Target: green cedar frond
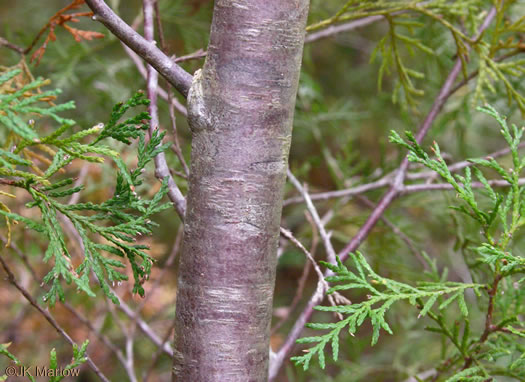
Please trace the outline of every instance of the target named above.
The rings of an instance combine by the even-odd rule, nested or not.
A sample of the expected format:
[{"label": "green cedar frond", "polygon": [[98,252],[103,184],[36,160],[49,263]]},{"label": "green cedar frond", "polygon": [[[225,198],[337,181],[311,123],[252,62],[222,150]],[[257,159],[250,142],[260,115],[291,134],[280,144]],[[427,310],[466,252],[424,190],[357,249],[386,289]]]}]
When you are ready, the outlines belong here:
[{"label": "green cedar frond", "polygon": [[51,118],[61,125],[73,125],[74,121],[60,117],[57,113],[63,111],[75,108],[73,101],[58,105],[53,105],[41,106],[49,99],[55,97],[60,94],[60,90],[44,91],[46,92],[39,91],[42,86],[46,85],[50,82],[40,78],[25,85],[18,88],[11,80],[22,73],[22,69],[17,69],[0,74],[0,122],[6,127],[25,140],[30,140],[37,139],[37,135],[30,124],[24,121],[20,116],[23,115],[40,116],[38,117],[46,116]]},{"label": "green cedar frond", "polygon": [[[518,149],[524,130],[513,125],[509,127],[505,119],[492,107],[488,105],[477,109],[495,118],[501,128],[501,133],[509,146],[513,163],[513,168],[505,170],[494,158],[482,159],[469,159],[471,163],[494,170],[510,186],[507,194],[496,192],[482,173],[479,168],[465,167],[464,176],[457,174],[453,175],[441,155],[439,147],[435,141],[432,150],[436,158],[431,158],[415,140],[411,132],[406,132],[407,143],[397,133],[392,131],[389,140],[409,150],[408,159],[414,162],[420,163],[438,174],[455,189],[458,197],[464,201],[465,205],[455,206],[453,208],[471,217],[479,222],[488,238],[489,244],[495,245],[490,236],[489,231],[496,222],[498,217],[502,224],[504,231],[501,236],[499,245],[505,247],[508,243],[513,233],[520,227],[525,224],[525,220],[520,218],[521,212],[525,207],[524,203],[520,196],[523,189],[519,184],[519,175],[525,167],[525,159],[520,159]],[[488,214],[480,207],[472,186],[472,172],[484,187],[492,204]],[[512,218],[511,225],[507,220],[510,211]]]},{"label": "green cedar frond", "polygon": [[19,366],[20,362],[16,356],[11,353],[7,350],[11,343],[7,343],[3,344],[0,344],[0,355],[3,355],[7,357],[13,361],[17,366],[18,364]]},{"label": "green cedar frond", "polygon": [[479,102],[486,102],[486,89],[492,93],[496,93],[495,83],[499,82],[504,85],[509,105],[510,106],[514,100],[520,109],[525,115],[525,97],[517,90],[517,86],[512,81],[512,76],[519,81],[525,72],[525,60],[522,59],[498,62],[491,57],[488,52],[488,47],[482,45],[478,50],[480,58],[479,61],[479,72],[473,99],[472,102],[475,106]]},{"label": "green cedar frond", "polygon": [[487,2],[480,0],[464,0],[458,1],[436,0],[424,1],[398,0],[358,1],[352,0],[347,2],[332,16],[307,27],[308,32],[346,21],[361,19],[372,16],[382,16],[388,24],[388,31],[378,43],[371,55],[370,62],[381,59],[378,74],[378,90],[382,89],[385,75],[395,74],[392,89],[392,101],[403,106],[414,106],[418,98],[424,91],[415,86],[415,80],[423,78],[424,74],[406,66],[404,60],[405,50],[411,55],[416,49],[435,56],[434,50],[421,40],[419,32],[428,27],[429,21],[439,25],[450,34],[449,42],[455,46],[455,56],[461,60],[464,79],[469,77],[468,70],[472,69],[471,74],[478,75],[472,98],[473,106],[480,102],[487,102],[488,93],[495,93],[497,84],[504,85],[510,105],[514,100],[525,116],[525,97],[519,90],[519,81],[525,71],[525,60],[511,58],[522,52],[523,48],[521,33],[525,30],[523,17],[513,21],[512,6],[520,7],[515,1],[498,2],[494,26],[478,36],[478,31],[487,12]]},{"label": "green cedar frond", "polygon": [[146,112],[142,112],[131,118],[126,119],[124,122],[118,123],[122,116],[131,108],[143,105],[149,105],[149,100],[144,98],[144,94],[142,92],[138,92],[125,103],[118,103],[113,109],[108,123],[104,126],[102,131],[97,139],[92,143],[95,144],[101,140],[110,137],[129,145],[131,143],[130,139],[138,139],[141,135],[140,130],[144,130],[148,128],[147,124],[144,123],[144,120],[149,120],[151,116]]},{"label": "green cedar frond", "polygon": [[[477,283],[464,283],[448,281],[446,269],[440,274],[435,261],[422,254],[431,269],[427,274],[432,281],[420,282],[414,286],[379,276],[360,253],[351,254],[353,265],[351,270],[338,259],[337,265],[322,263],[335,274],[325,279],[332,285],[328,293],[347,290],[360,290],[366,295],[366,299],[346,305],[316,307],[317,310],[336,313],[344,317],[337,322],[307,324],[310,329],[326,331],[322,334],[303,338],[297,342],[312,344],[304,355],[293,357],[295,363],[307,370],[314,356],[318,358],[321,368],[326,367],[325,349],[328,344],[332,347],[332,356],[336,361],[339,353],[339,337],[344,329],[353,335],[368,319],[372,328],[372,345],[378,341],[381,330],[392,333],[392,329],[385,318],[387,312],[399,301],[405,301],[419,310],[418,318],[426,316],[435,324],[424,329],[441,335],[444,342],[452,344],[452,348],[443,353],[443,367],[436,368],[443,381],[487,381],[501,375],[520,380],[525,378],[525,366],[523,339],[525,335],[525,324],[522,319],[525,292],[522,287],[525,282],[525,260],[510,243],[515,234],[525,223],[525,186],[520,186],[520,175],[525,167],[525,160],[521,158],[518,151],[524,130],[512,125],[490,105],[478,109],[494,118],[501,128],[501,133],[509,147],[512,160],[512,169],[505,168],[493,158],[471,159],[472,165],[465,167],[462,174],[452,173],[444,159],[436,142],[432,145],[433,157],[423,150],[411,133],[407,131],[405,140],[395,131],[391,132],[390,141],[408,150],[408,158],[434,171],[453,187],[462,203],[454,208],[478,222],[482,228],[483,241],[470,249],[477,257],[476,266],[484,266],[492,280],[488,285]],[[465,298],[466,289],[471,289],[481,302],[479,308],[488,309],[481,334],[472,329],[468,316],[473,304]],[[482,171],[483,167],[491,169],[509,185],[505,190],[495,189]],[[474,185],[474,179],[486,197],[482,200]],[[451,316],[459,314],[462,318],[449,323]],[[457,309],[449,309],[455,305]]]},{"label": "green cedar frond", "polygon": [[449,296],[446,300],[438,305],[437,309],[442,310],[449,306],[452,301],[456,301],[464,317],[468,317],[468,310],[464,298],[464,292],[468,289],[481,290],[485,285],[472,283],[468,284],[453,282],[428,282],[413,286],[382,277],[375,273],[361,253],[357,252],[351,255],[355,271],[349,270],[338,258],[338,265],[322,263],[336,275],[325,278],[327,282],[339,284],[330,289],[328,293],[352,289],[361,289],[367,293],[367,299],[361,302],[343,306],[317,306],[316,310],[339,313],[346,317],[337,323],[308,324],[307,327],[317,330],[329,330],[327,334],[299,339],[297,343],[318,343],[305,354],[291,359],[297,364],[302,364],[305,371],[314,355],[318,355],[321,368],[325,368],[324,349],[327,344],[331,344],[333,352],[333,358],[337,361],[337,351],[340,332],[346,327],[352,336],[368,318],[373,328],[372,345],[377,343],[381,329],[391,334],[394,334],[385,319],[386,312],[397,302],[406,301],[420,310],[418,317],[426,316],[442,297]]},{"label": "green cedar frond", "polygon": [[[440,326],[427,329],[439,333],[450,339],[457,351],[448,360],[458,363],[459,368],[449,367],[457,373],[449,377],[446,381],[481,381],[492,380],[494,375],[503,375],[522,380],[525,376],[523,357],[511,358],[517,354],[522,354],[525,350],[518,338],[525,338],[524,324],[516,314],[522,310],[523,293],[521,285],[525,280],[525,276],[515,282],[513,276],[525,273],[525,260],[510,243],[516,232],[525,225],[525,221],[522,217],[525,212],[525,203],[523,197],[525,187],[519,184],[520,175],[525,167],[525,159],[520,157],[518,150],[525,129],[507,123],[507,119],[500,114],[492,106],[488,105],[477,109],[493,117],[502,129],[500,131],[510,149],[513,167],[506,169],[493,158],[469,160],[475,166],[465,168],[464,175],[452,174],[442,157],[438,146],[435,142],[433,148],[435,159],[431,158],[417,143],[412,135],[408,132],[406,142],[395,132],[391,133],[390,140],[409,150],[409,159],[422,164],[435,171],[456,190],[458,196],[465,204],[454,207],[480,223],[485,241],[473,249],[478,256],[478,264],[487,264],[495,281],[485,289],[491,296],[490,321],[495,316],[494,303],[501,311],[497,313],[502,317],[501,322],[488,325],[483,335],[474,340],[467,331],[470,327],[466,326],[461,340],[457,325],[446,326],[443,315],[436,315],[432,317]],[[484,167],[492,170],[508,183],[508,188],[502,192],[493,188],[481,170]],[[479,180],[490,203],[488,208],[479,203],[472,184],[472,173]],[[452,295],[439,306],[446,307],[456,297]],[[460,304],[461,311],[467,308],[464,299]],[[462,358],[465,365],[473,366],[460,368]],[[499,285],[501,292],[491,289]],[[498,238],[496,229],[500,230]]]},{"label": "green cedar frond", "polygon": [[498,264],[502,264],[499,271],[506,273],[511,273],[515,271],[521,272],[525,271],[525,258],[520,257],[512,255],[512,253],[503,251],[499,248],[493,246],[487,243],[485,243],[476,249],[477,253],[481,255],[481,261],[490,265],[494,267]]},{"label": "green cedar frond", "polygon": [[[388,14],[385,16],[388,21],[389,29],[389,34],[382,38],[372,53],[370,60],[371,63],[375,61],[376,57],[381,56],[381,63],[378,75],[378,90],[382,89],[383,78],[385,74],[390,74],[392,70],[396,71],[398,76],[400,87],[396,87],[393,96],[394,104],[398,99],[411,105],[415,104],[414,97],[424,95],[423,91],[415,87],[413,80],[424,78],[424,74],[412,69],[406,67],[399,50],[399,45],[402,44],[413,54],[412,47],[416,48],[428,54],[435,54],[433,50],[418,39],[409,36],[400,32],[400,28],[406,28],[411,35],[414,27],[421,26],[421,23],[410,21],[404,21],[402,16],[394,17]],[[404,98],[399,99],[399,92],[402,87]]]},{"label": "green cedar frond", "polygon": [[446,382],[458,382],[462,381],[475,382],[481,382],[486,381],[486,376],[482,373],[482,369],[478,366],[474,366],[476,367],[471,367],[461,371],[450,378],[447,379]]},{"label": "green cedar frond", "polygon": [[[17,145],[8,150],[0,149],[0,177],[12,178],[8,184],[25,189],[33,200],[25,205],[29,208],[39,208],[41,219],[29,219],[12,212],[7,208],[0,208],[0,214],[7,218],[8,228],[10,220],[23,222],[27,227],[43,234],[49,243],[44,256],[44,261],[52,261],[53,267],[42,280],[51,286],[43,298],[52,306],[58,299],[64,302],[65,294],[61,281],[75,284],[76,288],[91,296],[95,295],[90,284],[90,275],[94,274],[104,293],[117,304],[118,300],[111,292],[110,283],[118,283],[128,278],[119,269],[125,268],[124,262],[106,256],[107,254],[127,259],[134,276],[133,292],[143,296],[144,292],[142,285],[149,275],[154,260],[145,251],[148,247],[134,244],[138,236],[151,234],[154,225],[151,221],[153,215],[171,206],[161,201],[167,192],[167,179],[164,180],[160,189],[151,200],[141,198],[134,189],[142,183],[142,173],[154,157],[167,148],[169,144],[162,144],[164,133],[155,130],[147,144],[145,137],[146,121],[151,117],[145,112],[140,112],[134,116],[126,118],[125,113],[132,109],[149,104],[140,91],[129,100],[114,107],[106,125],[99,124],[90,128],[72,131],[76,123],[72,120],[62,118],[55,113],[74,107],[73,103],[58,105],[41,103],[60,91],[40,91],[40,87],[49,82],[41,79],[27,83],[19,88],[10,83],[21,71],[17,70],[0,74],[0,124],[10,129],[13,137],[10,141]],[[73,159],[99,163],[110,157],[117,166],[115,195],[101,204],[89,203],[68,204],[59,200],[84,190],[83,185],[73,186],[72,178],[59,179],[58,175]],[[83,261],[76,267],[71,260],[72,256],[67,247],[59,215],[69,220],[82,241]],[[136,169],[130,170],[121,158],[119,153],[100,141],[109,138],[128,144],[138,138],[138,163]],[[31,145],[52,156],[46,169],[35,167],[26,151]],[[34,119],[48,116],[60,126],[49,135],[41,137]],[[30,116],[34,118],[30,123],[24,120]],[[27,94],[36,88],[39,92]]]}]

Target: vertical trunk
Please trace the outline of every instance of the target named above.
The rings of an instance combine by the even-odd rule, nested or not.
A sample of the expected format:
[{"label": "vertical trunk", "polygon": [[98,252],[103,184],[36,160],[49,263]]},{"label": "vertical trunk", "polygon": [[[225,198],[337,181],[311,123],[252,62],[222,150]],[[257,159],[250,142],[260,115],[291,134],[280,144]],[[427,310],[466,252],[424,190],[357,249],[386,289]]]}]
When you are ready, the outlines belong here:
[{"label": "vertical trunk", "polygon": [[195,75],[188,99],[189,120],[193,136],[190,184],[186,212],[183,251],[180,261],[176,310],[176,332],[174,378],[180,382],[221,381],[265,381],[268,377],[269,331],[282,200],[291,135],[294,106],[299,74],[309,0],[216,0],[207,57],[204,68]]}]

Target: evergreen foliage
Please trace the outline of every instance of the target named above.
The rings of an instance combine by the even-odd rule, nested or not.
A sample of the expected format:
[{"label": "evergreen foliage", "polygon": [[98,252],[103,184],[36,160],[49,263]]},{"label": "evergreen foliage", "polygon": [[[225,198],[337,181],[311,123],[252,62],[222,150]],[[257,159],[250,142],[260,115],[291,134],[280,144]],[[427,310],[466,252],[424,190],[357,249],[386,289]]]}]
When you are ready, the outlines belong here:
[{"label": "evergreen foliage", "polygon": [[[303,343],[312,346],[294,360],[301,368],[287,367],[287,381],[328,381],[396,380],[457,381],[525,380],[525,287],[525,262],[521,252],[523,216],[523,158],[517,154],[522,131],[512,126],[489,105],[481,111],[496,119],[512,152],[512,159],[474,158],[461,175],[447,165],[450,157],[476,156],[494,149],[494,134],[475,114],[475,106],[489,102],[510,117],[517,108],[525,113],[522,83],[525,62],[522,58],[524,25],[523,2],[495,0],[365,1],[311,0],[309,32],[378,15],[373,24],[306,46],[296,108],[290,168],[309,183],[311,193],[357,187],[387,179],[404,155],[403,149],[396,158],[387,141],[388,129],[405,130],[418,123],[456,59],[461,60],[461,73],[430,133],[439,142],[427,153],[411,135],[390,134],[391,141],[408,150],[414,165],[407,174],[424,166],[434,171],[452,188],[457,199],[449,194],[410,193],[396,200],[395,212],[389,210],[367,238],[363,252],[352,254],[348,263],[324,264],[334,274],[325,280],[333,284],[330,292],[348,293],[353,304],[319,307]],[[117,39],[96,23],[72,28],[74,18],[89,20],[91,12],[67,13],[83,3],[75,0],[53,15],[63,4],[51,1],[44,13],[39,2],[22,2],[3,7],[5,21],[0,42],[2,64],[9,65],[22,58],[17,66],[0,69],[0,211],[6,223],[8,244],[16,221],[37,232],[47,250],[43,256],[49,263],[44,300],[50,305],[68,296],[67,289],[80,289],[84,296],[93,296],[99,287],[118,304],[110,286],[127,278],[121,271],[129,265],[134,274],[134,291],[141,294],[153,261],[135,237],[152,232],[152,215],[169,205],[160,202],[167,184],[149,201],[137,196],[148,161],[167,146],[162,144],[163,135],[156,131],[148,142],[144,132],[147,114],[141,111],[147,102],[140,93],[115,106],[104,124],[97,124],[101,110],[129,96],[137,84],[137,71]],[[207,47],[213,1],[157,1],[164,27],[166,51],[181,56]],[[294,308],[301,306],[312,281],[302,254],[283,245],[278,267],[276,306],[290,300],[285,320],[294,317]],[[359,193],[349,204],[349,196],[315,201],[318,211],[333,215],[326,227],[335,248],[347,244],[369,214]],[[116,168],[113,196],[101,203],[89,202],[91,193],[109,185],[78,183],[67,167],[82,161]],[[311,243],[313,256],[319,256],[318,232],[311,222],[302,219],[303,205],[293,210],[289,203],[283,214],[283,226],[292,228],[300,242]],[[33,78],[23,59],[33,51],[33,63],[41,62],[38,68],[68,93],[65,99],[77,99],[76,122],[71,119],[74,102],[55,104],[59,90],[45,90],[50,80]],[[140,24],[141,4],[105,1],[126,20]],[[137,336],[132,357],[138,370],[151,361],[151,349]],[[190,134],[184,117],[177,115],[177,127],[184,154],[190,153]],[[137,145],[137,161],[129,168],[119,154],[123,144]],[[409,242],[417,249],[423,245],[434,257],[425,255],[425,274],[421,273]],[[115,316],[99,331],[113,342],[120,334]],[[172,367],[168,356],[156,364],[153,379]],[[281,288],[304,265],[298,288]],[[493,6],[497,15],[481,35],[476,34]],[[202,59],[180,62],[191,73],[202,66]],[[161,309],[153,317],[171,322],[173,310]],[[76,236],[82,243],[82,256],[77,256],[69,240]],[[28,48],[22,55],[3,46],[6,41]],[[110,370],[112,379],[121,380],[127,364]],[[285,325],[276,329],[271,341],[289,336]],[[171,284],[160,284],[159,297],[172,294]],[[372,187],[366,194],[372,204],[382,195]],[[96,353],[118,360],[109,348],[99,348]],[[4,345],[0,345],[1,354],[20,364]],[[70,196],[87,195],[80,203],[68,204]],[[104,31],[106,38],[78,45],[78,40],[102,37]],[[87,342],[78,351],[73,360],[82,360]],[[161,121],[168,118],[165,104],[160,104]],[[409,252],[394,229],[407,237]],[[455,205],[446,213],[441,198]],[[184,184],[187,174],[181,172],[177,184]],[[18,315],[20,303],[9,306]],[[178,169],[181,163],[172,161],[170,169]],[[157,308],[159,298],[148,300]],[[64,288],[64,281],[76,287]],[[421,356],[421,349],[433,349]],[[434,372],[428,378],[422,370]]]},{"label": "evergreen foliage", "polygon": [[[439,146],[434,142],[432,149],[434,157],[426,153],[410,132],[406,132],[406,141],[395,131],[391,132],[390,141],[409,150],[408,159],[434,171],[453,187],[462,204],[450,207],[468,216],[480,227],[482,236],[479,242],[470,248],[476,258],[470,265],[473,277],[480,279],[473,283],[447,281],[447,271],[440,274],[435,262],[426,257],[432,272],[426,272],[431,281],[422,281],[414,286],[379,276],[370,266],[363,255],[358,252],[351,256],[355,270],[351,270],[338,259],[338,264],[323,264],[336,275],[327,277],[326,281],[337,284],[327,292],[358,289],[368,293],[364,301],[341,306],[317,306],[317,310],[343,314],[345,318],[337,322],[308,324],[309,328],[316,330],[328,330],[325,334],[299,339],[298,343],[317,343],[303,355],[291,358],[307,370],[313,357],[317,355],[321,368],[325,367],[325,346],[331,344],[333,360],[338,360],[340,333],[345,327],[352,336],[368,318],[372,326],[372,345],[376,344],[381,330],[394,334],[384,317],[396,302],[405,301],[419,310],[418,318],[426,316],[435,324],[426,328],[430,332],[440,334],[455,350],[443,354],[442,364],[436,367],[438,376],[442,375],[446,381],[482,381],[493,380],[497,376],[505,376],[518,380],[525,380],[525,355],[524,288],[525,260],[512,245],[513,238],[525,223],[525,202],[523,195],[525,188],[518,180],[525,166],[525,158],[519,158],[518,147],[525,128],[519,128],[514,125],[508,126],[506,119],[489,105],[478,109],[494,118],[500,126],[502,134],[510,149],[513,167],[507,170],[493,158],[469,160],[473,166],[465,168],[464,175],[452,174],[441,154]],[[469,304],[486,313],[484,326],[475,329],[470,326]],[[496,189],[483,172],[483,168],[492,170],[508,184],[508,188]],[[465,301],[464,293],[471,288],[478,298],[476,303]],[[473,174],[484,188],[474,188]],[[459,309],[451,309],[455,300]],[[462,334],[460,328],[460,320],[464,322]]]},{"label": "evergreen foliage", "polygon": [[342,283],[331,288],[328,293],[344,290],[355,289],[360,289],[367,292],[367,301],[344,306],[318,306],[316,310],[339,313],[349,317],[336,323],[316,324],[308,324],[307,327],[318,330],[331,330],[327,335],[301,338],[298,342],[303,343],[319,342],[318,344],[309,350],[305,355],[291,358],[298,364],[302,364],[304,368],[308,368],[310,360],[314,355],[318,355],[320,364],[324,369],[325,363],[323,350],[326,344],[331,343],[334,361],[338,359],[338,344],[340,331],[347,326],[349,334],[353,335],[366,319],[370,320],[373,330],[372,345],[376,345],[381,328],[390,334],[394,334],[384,317],[388,309],[396,302],[406,300],[412,305],[420,308],[419,318],[427,315],[438,300],[438,298],[447,297],[441,301],[438,310],[442,310],[456,300],[463,316],[468,318],[468,311],[464,296],[465,290],[471,288],[478,294],[483,285],[479,284],[466,284],[441,280],[437,282],[425,282],[415,287],[389,279],[380,276],[374,272],[362,254],[357,252],[352,258],[356,271],[352,273],[338,258],[338,264],[334,265],[324,262],[322,263],[336,275],[327,277],[326,281],[333,283]]},{"label": "evergreen foliage", "polygon": [[[144,111],[124,120],[124,114],[128,111],[149,103],[140,92],[127,101],[116,105],[113,109],[106,124],[100,124],[74,132],[75,121],[58,116],[59,112],[75,108],[72,102],[55,105],[52,101],[59,94],[59,90],[40,90],[50,81],[27,79],[22,69],[3,71],[0,76],[0,123],[9,130],[3,137],[0,154],[0,172],[2,184],[25,189],[32,199],[25,207],[39,209],[41,218],[37,220],[20,215],[10,210],[6,204],[0,202],[0,212],[4,217],[10,233],[11,222],[22,222],[29,228],[41,233],[49,243],[43,261],[53,261],[53,266],[43,281],[51,286],[42,299],[53,306],[58,298],[64,302],[63,280],[68,284],[74,283],[78,289],[91,296],[95,295],[90,284],[90,276],[92,271],[104,293],[117,304],[119,299],[110,291],[110,283],[119,283],[128,277],[118,270],[127,267],[121,259],[127,259],[133,272],[134,282],[133,292],[144,295],[142,284],[150,272],[153,260],[145,251],[147,246],[134,244],[136,236],[150,234],[155,224],[151,219],[153,215],[169,207],[170,203],[162,203],[162,197],[167,193],[167,181],[163,182],[161,189],[151,200],[141,199],[134,189],[142,183],[141,175],[150,161],[169,145],[161,143],[165,134],[155,130],[147,143],[145,136],[146,122],[150,116]],[[118,169],[114,194],[110,199],[98,204],[90,202],[69,204],[63,199],[83,190],[83,185],[76,185],[74,178],[61,176],[65,167],[75,159],[98,164],[104,162],[105,158],[111,159]],[[136,169],[129,170],[118,152],[101,142],[112,139],[127,144],[138,139],[138,160]],[[81,263],[75,266],[59,218],[68,219],[81,239],[84,255]],[[38,128],[44,117],[48,117],[60,126],[50,134],[42,136]],[[16,197],[10,193],[2,191],[3,195]]]},{"label": "evergreen foliage", "polygon": [[525,71],[525,59],[513,58],[521,52],[521,35],[525,30],[524,16],[513,20],[512,15],[513,9],[519,7],[519,1],[494,1],[497,13],[495,25],[479,36],[475,35],[486,15],[487,5],[493,3],[482,0],[465,0],[452,2],[445,0],[415,1],[400,1],[382,0],[373,2],[349,0],[334,15],[310,25],[306,30],[313,31],[338,23],[374,16],[382,16],[387,20],[388,28],[387,33],[379,41],[370,58],[371,63],[380,58],[381,62],[377,78],[380,91],[385,76],[395,72],[396,80],[392,90],[392,100],[413,108],[425,93],[417,83],[426,77],[425,73],[407,66],[406,52],[411,56],[422,53],[427,59],[440,54],[441,46],[430,46],[430,42],[421,38],[423,29],[437,23],[448,32],[456,50],[456,56],[461,59],[464,79],[478,75],[471,103],[486,102],[488,98],[487,93],[496,93],[496,86],[501,85],[507,94],[509,106],[514,102],[525,114],[525,99],[519,90],[517,82]]}]

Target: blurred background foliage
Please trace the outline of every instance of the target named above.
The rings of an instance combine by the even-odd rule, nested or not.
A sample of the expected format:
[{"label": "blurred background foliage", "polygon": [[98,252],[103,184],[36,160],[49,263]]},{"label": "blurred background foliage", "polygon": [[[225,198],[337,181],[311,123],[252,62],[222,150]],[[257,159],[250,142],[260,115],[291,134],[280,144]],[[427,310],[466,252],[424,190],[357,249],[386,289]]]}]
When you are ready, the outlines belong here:
[{"label": "blurred background foliage", "polygon": [[[413,37],[422,40],[435,54],[401,48],[400,55],[407,66],[424,74],[424,79],[414,79],[415,86],[424,92],[413,106],[391,100],[397,76],[386,73],[379,91],[377,82],[381,60],[376,58],[371,64],[371,54],[388,30],[387,22],[382,21],[306,45],[298,94],[289,167],[300,179],[308,184],[310,193],[341,189],[375,180],[396,169],[405,152],[388,142],[388,131],[416,131],[455,60],[456,48],[450,34],[436,21],[417,17],[425,26],[414,29]],[[419,279],[424,268],[416,253],[424,251],[437,260],[439,268],[449,268],[449,279],[459,281],[465,278],[464,252],[471,237],[479,235],[476,228],[463,223],[463,218],[447,208],[455,197],[451,193],[432,191],[403,196],[387,210],[385,217],[406,236],[406,242],[382,221],[378,224],[361,248],[376,272],[383,276],[410,282]],[[74,27],[103,33],[105,38],[78,43],[63,29],[57,28],[57,41],[50,43],[39,65],[29,64],[32,74],[52,79],[52,86],[63,90],[60,101],[75,100],[76,110],[65,112],[86,128],[106,119],[113,105],[127,99],[138,89],[145,89],[145,82],[120,42],[99,24],[84,18]],[[339,362],[330,362],[323,372],[314,364],[307,373],[287,362],[278,381],[401,381],[418,371],[438,365],[443,349],[440,337],[424,332],[425,321],[397,306],[388,318],[395,336],[382,335],[376,347],[370,348],[370,331],[365,327],[354,336],[342,338]],[[482,155],[505,147],[497,126],[486,116],[475,111],[472,95],[474,84],[468,84],[449,99],[423,145],[427,148],[433,139],[438,142],[446,159],[452,162]],[[1,343],[12,342],[10,350],[29,365],[45,364],[51,347],[57,347],[59,359],[67,364],[72,350],[19,295],[15,289],[2,279],[0,297],[2,312],[0,323]],[[159,0],[168,53],[181,56],[206,47],[213,6],[212,0]],[[282,239],[275,296],[275,322],[290,314],[290,318],[272,336],[273,348],[280,345],[318,282],[315,273],[310,271],[299,305],[291,314],[288,308],[295,294],[305,263],[304,254]],[[15,1],[0,0],[0,37],[26,48],[55,12],[70,2],[65,0]],[[327,227],[331,231],[335,250],[341,249],[359,229],[384,190],[367,192],[366,198],[340,198],[316,203],[321,215],[329,211],[334,214]],[[94,299],[68,290],[68,300],[121,349],[126,345],[121,327],[130,332],[138,329],[124,316],[101,298]],[[143,308],[143,318],[160,334],[172,326],[174,314],[175,269],[173,264]],[[91,341],[88,351],[96,364],[113,380],[125,380],[125,375],[111,353],[59,304],[51,311],[79,344],[88,337]],[[167,210],[155,218],[160,225],[153,236],[141,240],[152,247],[151,254],[157,261],[150,279],[158,278],[174,243],[179,223],[173,210]],[[306,247],[316,247],[316,259],[325,259],[323,249],[305,215],[304,204],[289,204],[284,207],[282,225],[293,231]],[[103,201],[110,196],[114,171],[110,166],[88,165],[82,201]],[[33,233],[15,226],[13,241],[36,269],[40,278],[46,274],[49,266],[39,261],[47,245]],[[126,22],[141,27],[141,1],[106,0]],[[507,103],[503,88],[496,86],[496,92],[488,94],[487,100],[500,112],[519,124],[521,115],[515,102]],[[344,3],[340,0],[312,0],[309,23],[314,23],[334,15]],[[155,347],[145,338],[138,336],[135,348],[135,366],[139,375],[147,371]],[[41,293],[14,251],[6,249],[9,259],[23,285],[39,297]],[[184,116],[177,112],[177,127],[184,157],[190,161],[190,133]],[[162,354],[150,375],[152,381],[168,380],[171,359]],[[0,46],[0,66],[8,67],[18,64],[20,55]],[[167,105],[160,101],[160,125],[168,134],[166,141],[173,141]],[[134,306],[141,303],[141,298],[131,295],[131,284],[115,287],[123,300]],[[152,194],[161,187],[150,169],[149,180],[140,192]],[[181,63],[191,74],[202,65],[203,59]],[[169,152],[168,161],[173,170],[183,171],[174,153]],[[316,313],[312,321],[331,320],[329,315]],[[514,14],[523,16],[523,3],[514,4]],[[285,199],[299,195],[289,184]],[[135,158],[123,151],[124,160],[131,164]],[[515,87],[523,89],[522,79],[516,78]],[[185,179],[179,177],[177,182],[185,190]],[[87,370],[83,380],[95,380]],[[515,239],[517,247],[524,241],[522,236]],[[147,296],[152,282],[144,284]],[[16,201],[21,207],[26,200],[22,197]],[[72,171],[82,171],[73,162]]]}]

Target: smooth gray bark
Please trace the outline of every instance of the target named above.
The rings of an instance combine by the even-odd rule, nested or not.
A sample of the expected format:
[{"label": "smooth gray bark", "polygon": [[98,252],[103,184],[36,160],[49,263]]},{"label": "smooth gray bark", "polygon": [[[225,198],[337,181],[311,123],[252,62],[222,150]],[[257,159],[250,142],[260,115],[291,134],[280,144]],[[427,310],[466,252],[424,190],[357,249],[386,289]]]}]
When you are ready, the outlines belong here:
[{"label": "smooth gray bark", "polygon": [[299,76],[308,7],[308,0],[216,0],[207,57],[203,69],[195,74],[188,98],[189,123],[192,130],[192,154],[182,256],[180,260],[177,295],[174,379],[178,381],[243,381],[266,381],[268,376],[269,337],[282,200],[288,159],[296,94]]}]

